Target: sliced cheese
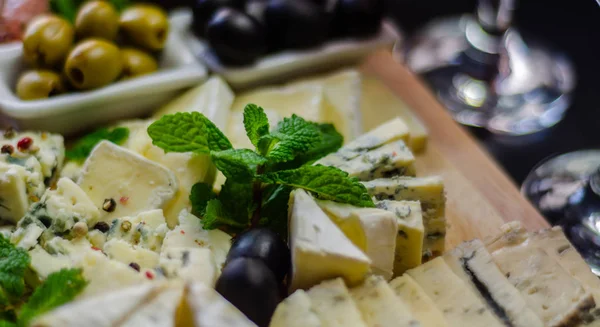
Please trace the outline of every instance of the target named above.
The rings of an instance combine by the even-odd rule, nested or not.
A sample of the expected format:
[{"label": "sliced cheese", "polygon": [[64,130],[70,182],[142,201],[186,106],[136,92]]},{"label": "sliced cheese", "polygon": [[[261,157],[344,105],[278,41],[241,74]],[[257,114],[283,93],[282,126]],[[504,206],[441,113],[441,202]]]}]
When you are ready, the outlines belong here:
[{"label": "sliced cheese", "polygon": [[316,313],[312,307],[312,303],[308,295],[302,290],[297,290],[278,305],[269,324],[270,327],[319,327],[323,326]]},{"label": "sliced cheese", "polygon": [[447,327],[448,325],[442,313],[424,291],[408,274],[405,274],[396,278],[390,282],[390,286],[397,296],[406,304],[410,311],[423,327]]},{"label": "sliced cheese", "polygon": [[167,278],[178,278],[188,282],[200,282],[210,286],[214,285],[219,270],[214,261],[212,253],[208,248],[184,248],[168,247],[161,252],[159,266]]},{"label": "sliced cheese", "polygon": [[[109,222],[116,218],[135,215],[143,211],[161,208],[176,195],[178,187],[177,179],[174,174],[166,168],[151,161],[133,152],[107,141],[102,141],[95,147],[90,156],[86,161],[79,184],[98,208],[103,208],[100,220]],[[114,200],[114,208],[107,204],[107,200]]]},{"label": "sliced cheese", "polygon": [[308,288],[317,284],[321,281],[337,277],[343,277],[350,285],[360,283],[368,272],[372,261],[345,236],[342,232],[317,205],[312,197],[303,190],[296,190],[291,193],[289,214],[290,218],[289,227],[290,233],[289,237],[292,260],[292,277],[290,285],[290,289]]},{"label": "sliced cheese", "polygon": [[456,276],[441,257],[439,257],[406,272],[414,279],[443,314],[449,325],[455,327],[470,327],[493,326],[499,327],[504,325],[487,307],[460,278]]},{"label": "sliced cheese", "polygon": [[484,244],[479,240],[475,240],[461,244],[453,250],[445,254],[443,258],[455,274],[459,277],[472,289],[474,293],[480,296],[481,300],[487,303],[489,308],[502,320],[509,326],[520,327],[540,327],[544,326],[542,320],[529,308],[521,295],[501,272],[493,261],[491,255],[485,248]]},{"label": "sliced cheese", "polygon": [[[428,138],[428,133],[426,128],[416,115],[384,84],[375,77],[363,76],[362,84],[361,110],[365,126],[369,127],[378,124],[383,119],[391,119],[398,116],[405,122],[410,134],[410,139],[409,146],[417,154],[425,150]],[[372,114],[376,109],[377,115]]]},{"label": "sliced cheese", "polygon": [[176,327],[176,319],[178,311],[182,303],[184,292],[184,283],[170,283],[158,294],[154,298],[132,312],[122,324],[119,324],[119,327]]},{"label": "sliced cheese", "polygon": [[358,307],[367,326],[374,327],[416,327],[420,326],[419,321],[413,315],[401,299],[396,296],[394,292],[383,278],[376,276],[369,276],[362,285],[351,289],[351,295]]},{"label": "sliced cheese", "polygon": [[338,278],[332,280],[326,281],[310,289],[307,293],[312,303],[312,307],[321,321],[324,327],[366,327],[367,325],[363,319],[359,310],[342,279]]},{"label": "sliced cheese", "polygon": [[191,314],[193,317],[182,317],[181,320],[186,322],[195,321],[195,326],[236,327],[255,327],[256,325],[252,322],[234,306],[213,289],[201,283],[193,283],[188,286],[185,302],[189,307],[186,314]]}]

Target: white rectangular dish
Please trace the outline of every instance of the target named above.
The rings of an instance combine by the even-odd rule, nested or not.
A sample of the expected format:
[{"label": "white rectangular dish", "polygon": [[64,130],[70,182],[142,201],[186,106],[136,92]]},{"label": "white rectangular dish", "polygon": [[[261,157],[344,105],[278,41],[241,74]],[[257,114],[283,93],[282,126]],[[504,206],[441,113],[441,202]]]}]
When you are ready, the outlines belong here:
[{"label": "white rectangular dish", "polygon": [[130,80],[120,81],[105,87],[91,91],[67,94],[47,99],[34,101],[23,101],[17,97],[14,90],[18,77],[25,67],[22,62],[22,43],[16,43],[0,48],[0,114],[13,121],[20,129],[42,130],[69,135],[111,121],[127,118],[140,117],[170,100],[183,89],[196,85],[207,78],[207,70],[195,57],[179,35],[179,29],[172,28],[166,45],[161,55],[158,72]]},{"label": "white rectangular dish", "polygon": [[392,22],[384,20],[381,30],[378,35],[363,40],[351,39],[333,40],[320,47],[306,50],[291,50],[270,54],[261,58],[254,64],[247,67],[229,67],[222,65],[213,53],[206,42],[196,37],[190,30],[192,19],[191,11],[183,9],[171,13],[172,26],[181,30],[182,37],[195,54],[202,59],[209,70],[222,76],[233,89],[244,89],[261,85],[286,81],[305,74],[314,73],[356,63],[376,50],[384,48],[391,49],[397,43],[401,42],[402,38],[398,28]]}]

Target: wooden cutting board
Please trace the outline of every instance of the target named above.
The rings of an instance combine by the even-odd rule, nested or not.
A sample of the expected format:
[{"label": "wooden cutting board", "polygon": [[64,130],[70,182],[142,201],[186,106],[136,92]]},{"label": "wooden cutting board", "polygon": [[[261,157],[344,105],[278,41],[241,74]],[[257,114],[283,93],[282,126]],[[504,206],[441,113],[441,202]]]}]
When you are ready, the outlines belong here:
[{"label": "wooden cutting board", "polygon": [[[483,238],[498,234],[502,225],[510,221],[519,220],[529,231],[549,227],[548,223],[520,193],[518,188],[506,174],[467,132],[453,120],[451,116],[419,79],[400,64],[395,61],[390,52],[382,51],[370,56],[360,68],[367,75],[376,77],[401,99],[403,103],[421,119],[429,130],[430,140],[425,152],[417,156],[417,172],[419,176],[440,175],[444,178],[447,198],[446,216],[448,221],[447,248],[452,248],[460,242],[476,238]],[[385,121],[398,115],[399,110],[406,110],[406,108],[389,107],[363,108],[363,119],[365,132]]]}]

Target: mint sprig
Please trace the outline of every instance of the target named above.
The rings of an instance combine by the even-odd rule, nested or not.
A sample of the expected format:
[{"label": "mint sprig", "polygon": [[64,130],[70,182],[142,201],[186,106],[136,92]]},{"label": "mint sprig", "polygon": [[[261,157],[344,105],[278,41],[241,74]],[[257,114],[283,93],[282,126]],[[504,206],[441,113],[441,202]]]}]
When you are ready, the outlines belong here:
[{"label": "mint sprig", "polygon": [[341,147],[344,139],[331,124],[321,124],[307,121],[296,115],[284,119],[270,132],[268,118],[260,106],[249,104],[244,109],[244,125],[247,135],[256,149],[234,149],[227,138],[210,120],[200,113],[180,113],[164,116],[149,127],[148,132],[154,144],[167,152],[184,152],[209,153],[215,165],[227,178],[218,196],[213,193],[210,185],[200,183],[193,186],[190,197],[193,213],[202,217],[204,229],[219,228],[233,234],[255,226],[266,226],[287,237],[287,210],[290,192],[295,188],[302,188],[312,193],[315,197],[365,207],[375,207],[364,186],[346,173],[336,168],[309,164]]},{"label": "mint sprig", "polygon": [[4,309],[12,306],[20,302],[25,290],[25,284],[24,277],[31,260],[27,251],[16,247],[6,238],[0,234],[0,313]]}]

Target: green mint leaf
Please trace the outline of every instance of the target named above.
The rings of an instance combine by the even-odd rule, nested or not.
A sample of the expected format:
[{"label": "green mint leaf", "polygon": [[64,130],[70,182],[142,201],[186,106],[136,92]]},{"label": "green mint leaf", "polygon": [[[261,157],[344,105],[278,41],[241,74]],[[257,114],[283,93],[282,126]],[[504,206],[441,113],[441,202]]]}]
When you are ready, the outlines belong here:
[{"label": "green mint leaf", "polygon": [[286,162],[292,160],[301,154],[311,150],[320,143],[322,137],[317,127],[313,124],[293,114],[291,118],[284,118],[277,126],[271,134],[263,136],[259,141],[259,149],[262,153],[266,153],[266,157],[273,162]]},{"label": "green mint leaf", "polygon": [[362,207],[374,207],[374,204],[365,187],[355,178],[348,177],[348,174],[336,168],[319,165],[314,166],[303,166],[297,169],[280,171],[266,174],[261,176],[262,182],[283,185],[304,189],[311,192],[319,199],[330,200]]},{"label": "green mint leaf", "polygon": [[244,110],[244,115],[243,119],[244,125],[247,135],[250,140],[252,144],[258,147],[259,139],[265,135],[269,134],[269,127],[270,127],[267,115],[265,113],[263,108],[258,106],[254,104],[248,104]]},{"label": "green mint leaf", "polygon": [[223,185],[219,194],[219,199],[225,207],[230,217],[236,221],[247,225],[254,211],[259,203],[256,203],[254,197],[254,187],[253,183],[239,183],[231,179],[227,179]]},{"label": "green mint leaf", "polygon": [[7,310],[9,311],[0,312],[0,327],[5,326],[16,326],[17,318],[16,312],[13,310]]},{"label": "green mint leaf", "polygon": [[268,185],[263,190],[263,195],[261,213],[261,219],[258,226],[269,228],[281,236],[285,241],[288,236],[288,206],[290,194],[293,188],[285,185]]},{"label": "green mint leaf", "polygon": [[14,322],[6,320],[0,320],[0,327],[18,327],[18,325]]},{"label": "green mint leaf", "polygon": [[62,269],[60,271],[50,274],[46,280],[37,288],[27,302],[21,309],[19,320],[19,326],[28,326],[33,319],[49,311],[73,300],[84,289],[87,284],[82,275],[81,269]]},{"label": "green mint leaf", "polygon": [[213,199],[208,201],[205,214],[202,220],[203,228],[209,230],[218,228],[222,228],[228,230],[242,230],[247,227],[247,223],[242,223],[231,218],[229,212],[225,209],[223,203],[218,199]]},{"label": "green mint leaf", "polygon": [[220,170],[228,179],[232,179],[238,182],[249,182],[253,180],[257,171],[257,166],[265,164],[268,160],[251,150],[247,149],[231,149],[226,151],[211,152],[211,157],[213,162],[219,171]]},{"label": "green mint leaf", "polygon": [[214,193],[211,185],[204,183],[197,183],[192,187],[189,198],[192,205],[192,214],[198,217],[203,217],[205,214],[207,205],[209,201],[216,198],[216,194]]},{"label": "green mint leaf", "polygon": [[153,144],[161,148],[166,152],[184,152],[207,153],[231,149],[232,145],[225,135],[207,117],[200,113],[196,112],[190,113],[177,113],[173,115],[166,115],[150,125],[148,128],[148,134],[152,138]]},{"label": "green mint leaf", "polygon": [[7,239],[4,236],[0,235],[0,307],[4,307],[21,300],[20,297],[24,294],[25,286],[24,278],[26,270],[29,266],[31,259],[27,251],[16,247]]},{"label": "green mint leaf", "polygon": [[64,18],[73,24],[75,22],[75,18],[79,7],[84,0],[50,0],[49,3],[51,11]]},{"label": "green mint leaf", "polygon": [[111,130],[105,128],[101,128],[85,136],[75,143],[75,144],[71,149],[66,151],[66,157],[71,160],[83,162],[87,158],[97,144],[104,140],[107,140],[118,145],[123,144],[128,139],[130,131],[128,128],[122,127],[118,127]]}]

